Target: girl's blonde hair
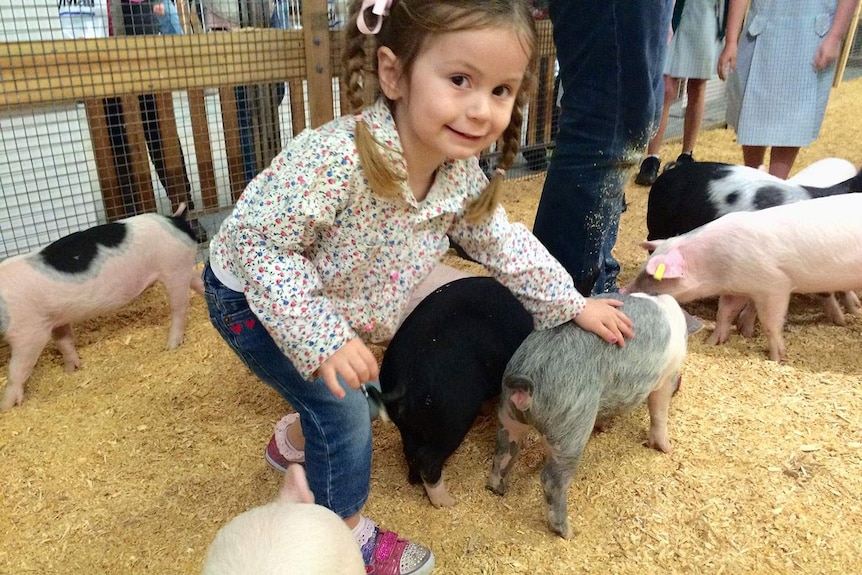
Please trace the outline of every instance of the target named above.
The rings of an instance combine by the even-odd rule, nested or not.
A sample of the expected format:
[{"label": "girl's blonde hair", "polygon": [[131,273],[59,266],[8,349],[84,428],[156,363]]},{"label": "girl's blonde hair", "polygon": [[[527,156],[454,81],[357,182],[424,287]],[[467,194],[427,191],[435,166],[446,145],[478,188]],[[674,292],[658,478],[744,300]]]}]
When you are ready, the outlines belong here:
[{"label": "girl's blonde hair", "polygon": [[[468,208],[467,217],[471,222],[483,219],[496,208],[504,171],[512,165],[519,149],[524,107],[534,87],[537,62],[537,33],[532,15],[526,0],[393,0],[389,14],[383,17],[380,30],[376,35],[364,35],[357,27],[357,18],[362,7],[362,0],[352,0],[344,41],[342,76],[343,93],[352,114],[358,113],[368,101],[380,97],[381,92],[377,83],[377,49],[384,46],[389,48],[399,60],[404,76],[409,78],[415,61],[429,40],[438,34],[501,26],[510,27],[518,33],[524,50],[531,58],[515,102],[509,124],[498,142],[500,157],[496,171],[482,194]],[[372,190],[384,197],[395,197],[399,192],[399,184],[403,179],[380,152],[380,143],[375,140],[365,122],[357,122],[355,137],[360,160]],[[377,18],[368,7],[364,14],[365,21],[372,27]]]}]

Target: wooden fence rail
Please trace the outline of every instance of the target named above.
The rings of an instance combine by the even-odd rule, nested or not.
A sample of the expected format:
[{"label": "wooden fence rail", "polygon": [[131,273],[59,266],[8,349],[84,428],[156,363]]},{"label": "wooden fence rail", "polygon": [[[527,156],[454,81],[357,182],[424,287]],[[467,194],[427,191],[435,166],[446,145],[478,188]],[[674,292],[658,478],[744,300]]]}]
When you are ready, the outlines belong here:
[{"label": "wooden fence rail", "polygon": [[[171,93],[187,92],[202,203],[197,209],[208,213],[227,206],[219,206],[210,133],[205,105],[205,90],[215,88],[219,90],[231,195],[234,202],[246,184],[237,116],[236,87],[262,87],[247,92],[265,108],[274,101],[268,91],[280,82],[288,83],[293,135],[306,128],[306,111],[313,128],[334,118],[332,79],[340,73],[340,32],[329,31],[326,0],[303,0],[303,30],[247,28],[234,31],[161,36],[118,36],[109,38],[31,42],[0,43],[0,112],[11,113],[72,101],[84,101],[107,219],[122,217],[126,212],[113,159],[105,105],[112,100],[120,105],[130,152],[130,169],[134,186],[134,211],[154,211],[156,205],[138,99],[143,95],[154,95],[168,175],[184,171]],[[538,96],[531,103],[527,124],[526,145],[550,141],[553,109],[554,55],[549,22],[538,22],[542,38],[543,72]],[[279,150],[281,138],[277,112],[253,117],[256,169],[265,167]],[[173,199],[180,197],[180,191],[169,189],[166,194]]]}]

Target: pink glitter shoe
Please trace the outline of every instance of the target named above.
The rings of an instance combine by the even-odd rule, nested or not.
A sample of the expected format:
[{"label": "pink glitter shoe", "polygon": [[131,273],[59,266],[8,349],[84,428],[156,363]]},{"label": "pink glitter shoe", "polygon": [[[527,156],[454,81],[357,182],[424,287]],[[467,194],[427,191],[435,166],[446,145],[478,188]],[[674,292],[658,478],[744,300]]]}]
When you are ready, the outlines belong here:
[{"label": "pink glitter shoe", "polygon": [[428,575],[434,570],[434,554],[427,548],[399,537],[394,532],[381,530],[375,526],[373,535],[361,549],[366,563],[366,574],[383,575]]},{"label": "pink glitter shoe", "polygon": [[302,464],[305,462],[305,457],[304,450],[298,450],[291,445],[287,439],[287,432],[288,428],[299,420],[299,414],[295,413],[290,413],[281,419],[275,426],[275,431],[270,440],[265,450],[265,459],[270,466],[279,471],[284,472],[289,464],[297,463]]}]

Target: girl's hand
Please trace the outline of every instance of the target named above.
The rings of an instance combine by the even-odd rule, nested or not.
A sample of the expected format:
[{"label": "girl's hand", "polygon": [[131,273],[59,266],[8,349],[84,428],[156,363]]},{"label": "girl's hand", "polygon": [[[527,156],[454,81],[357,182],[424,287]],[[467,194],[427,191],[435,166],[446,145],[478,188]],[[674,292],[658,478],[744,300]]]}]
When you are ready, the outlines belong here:
[{"label": "girl's hand", "polygon": [[721,80],[725,81],[734,70],[735,70],[737,57],[737,46],[728,44],[722,51],[719,57],[717,67],[717,72]]},{"label": "girl's hand", "polygon": [[574,318],[574,322],[580,327],[594,333],[610,343],[615,343],[621,347],[625,347],[625,338],[631,339],[635,336],[632,329],[633,323],[621,310],[617,309],[622,306],[623,302],[613,299],[596,299],[586,298],[586,308]]},{"label": "girl's hand", "polygon": [[842,44],[842,38],[834,38],[831,34],[826,36],[819,46],[813,61],[813,65],[816,72],[819,72],[829,67],[832,63],[836,61],[840,55]]},{"label": "girl's hand", "polygon": [[314,374],[318,377],[323,377],[328,388],[336,398],[340,399],[347,395],[339,383],[337,375],[340,375],[351,389],[359,389],[361,384],[376,380],[378,376],[378,366],[375,357],[362,340],[355,338],[350,340],[325,361]]}]

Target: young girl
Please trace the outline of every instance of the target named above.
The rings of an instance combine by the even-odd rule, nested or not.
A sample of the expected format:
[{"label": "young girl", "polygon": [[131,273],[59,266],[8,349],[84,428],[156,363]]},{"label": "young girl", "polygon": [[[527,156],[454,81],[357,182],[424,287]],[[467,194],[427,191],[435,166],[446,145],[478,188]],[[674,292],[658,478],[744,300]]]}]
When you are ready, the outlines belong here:
[{"label": "young girl", "polygon": [[811,145],[819,136],[841,47],[859,0],[787,0],[780,2],[764,0],[729,0],[729,10],[724,48],[719,57],[717,73],[722,80],[727,80],[727,122],[736,130],[738,142],[742,145],[743,159],[746,166],[757,168],[764,163],[766,148],[770,146],[769,173],[783,179],[788,177],[801,147]]},{"label": "young girl", "polygon": [[[548,328],[570,320],[621,347],[633,335],[630,322],[613,300],[584,300],[575,289],[571,278],[523,225],[510,223],[495,197],[504,173],[517,154],[523,106],[533,82],[537,33],[525,0],[353,0],[345,39],[343,96],[358,113],[299,134],[247,188],[211,243],[210,260],[203,274],[211,320],[227,343],[259,378],[277,390],[301,417],[307,477],[317,503],[334,510],[354,531],[370,573],[427,574],[433,569],[433,554],[426,548],[398,537],[360,514],[369,495],[372,446],[368,407],[360,385],[377,379],[378,366],[366,343],[390,340],[410,299],[450,247],[447,234],[514,292],[535,317],[537,328]],[[379,100],[363,109],[365,47],[371,43]],[[500,167],[489,183],[478,164],[477,154],[502,139]],[[275,439],[284,447],[301,436],[297,422]]]}]

